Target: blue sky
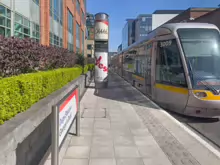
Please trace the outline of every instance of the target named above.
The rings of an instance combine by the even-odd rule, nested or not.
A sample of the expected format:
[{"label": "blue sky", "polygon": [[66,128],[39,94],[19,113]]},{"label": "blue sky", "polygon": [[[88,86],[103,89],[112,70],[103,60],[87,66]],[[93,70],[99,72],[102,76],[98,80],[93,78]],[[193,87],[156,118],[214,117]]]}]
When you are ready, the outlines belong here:
[{"label": "blue sky", "polygon": [[119,44],[121,43],[122,39],[122,29],[124,25],[127,18],[135,18],[139,14],[150,14],[156,10],[163,9],[186,9],[190,7],[218,7],[218,4],[220,4],[220,0],[150,0],[96,0],[87,0],[87,11],[94,14],[100,12],[106,12],[110,17],[110,46],[109,51],[116,51]]}]

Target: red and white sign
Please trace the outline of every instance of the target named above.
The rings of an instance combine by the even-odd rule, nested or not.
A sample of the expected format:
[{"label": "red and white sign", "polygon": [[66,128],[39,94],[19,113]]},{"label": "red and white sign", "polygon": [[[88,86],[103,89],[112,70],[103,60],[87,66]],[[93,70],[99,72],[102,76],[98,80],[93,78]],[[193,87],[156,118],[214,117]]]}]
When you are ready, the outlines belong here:
[{"label": "red and white sign", "polygon": [[71,94],[63,103],[59,108],[59,146],[60,146],[72,123],[75,117],[78,110],[78,89],[75,89]]},{"label": "red and white sign", "polygon": [[108,74],[108,53],[106,52],[96,52],[95,55],[96,62],[95,65],[95,81],[102,82],[105,80]]},{"label": "red and white sign", "polygon": [[108,21],[102,20],[96,20],[95,27],[95,40],[108,40],[109,36],[108,37],[109,33],[108,28],[109,24]]}]

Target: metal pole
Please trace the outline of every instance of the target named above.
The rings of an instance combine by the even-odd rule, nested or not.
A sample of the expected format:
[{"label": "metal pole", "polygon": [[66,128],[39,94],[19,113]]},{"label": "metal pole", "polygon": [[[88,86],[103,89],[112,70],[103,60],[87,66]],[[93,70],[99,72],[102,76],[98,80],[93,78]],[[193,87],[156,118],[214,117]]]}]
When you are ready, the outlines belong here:
[{"label": "metal pole", "polygon": [[58,25],[59,25],[58,31],[59,43],[58,41],[59,44],[59,48],[61,44],[60,45],[60,40],[61,36],[60,35],[61,26],[60,22],[61,10],[61,5],[60,7],[61,0],[56,1],[58,2],[58,6],[57,4],[58,8],[58,18],[59,16],[58,21],[59,21]]},{"label": "metal pole", "polygon": [[53,106],[52,109],[52,122],[51,126],[52,134],[52,148],[51,161],[51,165],[59,165],[59,119],[58,108],[57,106]]},{"label": "metal pole", "polygon": [[76,135],[79,136],[80,136],[80,90],[79,86],[77,87],[78,91],[78,108],[77,106],[78,109],[76,119]]},{"label": "metal pole", "polygon": [[14,30],[15,16],[15,0],[11,0],[11,5],[12,9],[11,16],[11,36],[14,36]]}]

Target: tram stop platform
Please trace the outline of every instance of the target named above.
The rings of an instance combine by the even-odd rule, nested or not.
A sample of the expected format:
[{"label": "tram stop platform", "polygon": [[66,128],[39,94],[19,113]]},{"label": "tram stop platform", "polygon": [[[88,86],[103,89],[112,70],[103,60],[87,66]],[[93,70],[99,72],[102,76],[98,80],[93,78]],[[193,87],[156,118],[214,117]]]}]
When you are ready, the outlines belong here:
[{"label": "tram stop platform", "polygon": [[[186,126],[182,124],[174,118],[167,112],[161,109],[155,104],[115,73],[109,73],[109,84],[108,88],[95,90],[94,83],[91,83],[82,99],[80,104],[81,114],[80,137],[74,135],[75,129],[73,125],[60,151],[60,165],[220,165],[220,155],[219,151],[209,144]],[[45,164],[50,165],[50,156]]]}]

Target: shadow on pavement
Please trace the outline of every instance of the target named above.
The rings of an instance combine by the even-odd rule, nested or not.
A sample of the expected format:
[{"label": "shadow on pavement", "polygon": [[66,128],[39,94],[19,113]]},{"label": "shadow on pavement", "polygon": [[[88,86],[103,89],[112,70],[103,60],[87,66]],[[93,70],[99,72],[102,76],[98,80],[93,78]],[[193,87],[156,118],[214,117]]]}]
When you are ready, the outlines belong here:
[{"label": "shadow on pavement", "polygon": [[114,100],[128,103],[140,106],[152,108],[159,109],[159,108],[150,102],[152,101],[148,99],[138,92],[139,91],[134,90],[132,86],[124,81],[124,80],[117,76],[112,73],[110,73],[109,76],[109,84],[108,88],[100,89],[95,89],[94,95],[104,98]]},{"label": "shadow on pavement", "polygon": [[217,118],[211,118],[205,117],[207,118],[201,117],[194,117],[188,116],[174,112],[173,112],[169,110],[165,109],[166,111],[170,113],[173,117],[179,120],[180,122],[189,124],[192,123],[215,123],[220,121],[219,118],[215,117]]}]

